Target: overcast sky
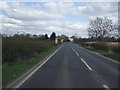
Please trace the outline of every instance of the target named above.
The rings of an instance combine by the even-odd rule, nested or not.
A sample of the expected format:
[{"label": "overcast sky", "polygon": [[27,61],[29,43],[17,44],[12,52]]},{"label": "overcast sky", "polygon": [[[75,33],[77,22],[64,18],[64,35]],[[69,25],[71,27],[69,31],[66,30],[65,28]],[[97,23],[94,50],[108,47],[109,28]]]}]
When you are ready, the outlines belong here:
[{"label": "overcast sky", "polygon": [[[1,12],[0,13],[0,30],[4,33],[12,34],[20,32],[23,32],[33,34],[46,34],[46,32],[49,36],[52,32],[56,32],[58,36],[59,35],[64,34],[70,36],[77,34],[82,37],[87,37],[87,33],[86,29],[89,23],[89,20],[93,19],[98,16],[107,17],[113,20],[114,23],[117,23],[118,15],[118,3],[116,2],[88,2],[90,3],[86,2],[8,2],[10,3],[4,2],[0,2],[0,11],[3,11]],[[1,27],[2,25],[2,29]]]}]

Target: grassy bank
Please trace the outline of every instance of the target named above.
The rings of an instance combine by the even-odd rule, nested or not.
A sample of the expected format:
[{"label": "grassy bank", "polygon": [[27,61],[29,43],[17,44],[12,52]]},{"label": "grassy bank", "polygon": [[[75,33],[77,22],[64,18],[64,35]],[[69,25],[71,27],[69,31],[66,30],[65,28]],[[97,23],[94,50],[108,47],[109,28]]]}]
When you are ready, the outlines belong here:
[{"label": "grassy bank", "polygon": [[40,61],[50,54],[51,53],[61,46],[62,45],[55,45],[57,46],[53,46],[52,48],[47,49],[47,50],[42,52],[39,54],[37,54],[33,57],[29,59],[19,62],[13,62],[9,61],[5,62],[5,63],[2,68],[2,77],[3,75],[2,80],[3,78],[2,83],[4,87],[6,85],[18,77],[31,68],[35,65]]},{"label": "grassy bank", "polygon": [[119,43],[99,43],[93,42],[95,43],[91,42],[93,43],[89,42],[85,43],[86,42],[82,43],[77,43],[78,45],[87,49],[98,53],[102,55],[112,59],[120,62],[120,55],[119,57],[120,49],[119,51],[120,48]]}]

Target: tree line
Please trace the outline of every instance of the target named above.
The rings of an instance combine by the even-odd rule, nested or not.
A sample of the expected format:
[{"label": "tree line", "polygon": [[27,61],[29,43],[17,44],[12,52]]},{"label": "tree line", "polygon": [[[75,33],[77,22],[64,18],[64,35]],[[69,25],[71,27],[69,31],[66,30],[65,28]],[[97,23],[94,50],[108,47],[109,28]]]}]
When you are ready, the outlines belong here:
[{"label": "tree line", "polygon": [[56,46],[55,39],[56,37],[59,41],[58,42],[59,45],[61,42],[60,40],[63,39],[64,39],[64,41],[70,40],[68,39],[70,38],[65,35],[63,35],[57,36],[55,32],[53,32],[50,36],[49,38],[47,34],[43,35],[42,34],[38,35],[32,34],[34,35],[30,34],[27,33],[26,35],[25,33],[21,34],[8,35],[6,34],[0,34],[1,37],[2,35],[2,43],[3,63],[7,62],[8,61],[22,61],[35,56],[36,55],[45,51],[55,46]]},{"label": "tree line", "polygon": [[52,32],[49,38],[48,34],[42,35],[44,34],[41,34],[37,35],[35,34],[31,35],[33,34],[24,33],[11,35],[4,34],[0,34],[0,36],[5,37],[20,37],[23,38],[21,37],[32,38],[37,39],[51,41],[49,40],[54,41],[55,41],[55,38],[57,38],[59,42],[60,41],[63,39],[63,41],[69,41],[69,37],[65,35],[64,34],[60,35],[57,36],[55,32]]}]

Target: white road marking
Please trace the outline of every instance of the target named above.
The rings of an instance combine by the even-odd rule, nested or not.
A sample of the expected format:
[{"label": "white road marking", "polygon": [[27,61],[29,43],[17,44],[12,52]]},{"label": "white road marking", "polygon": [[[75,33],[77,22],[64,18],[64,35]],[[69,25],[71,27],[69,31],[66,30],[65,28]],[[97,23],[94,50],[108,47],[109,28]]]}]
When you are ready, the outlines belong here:
[{"label": "white road marking", "polygon": [[[93,70],[92,69],[81,57],[82,62],[87,66],[89,70]],[[71,47],[73,50],[74,51],[75,51],[75,52],[78,56],[80,55]]]},{"label": "white road marking", "polygon": [[106,90],[110,90],[110,88],[105,84],[103,84],[103,86]]},{"label": "white road marking", "polygon": [[102,55],[98,53],[84,48],[78,45],[74,44],[75,45],[80,48],[90,51],[90,52],[98,55],[104,58],[106,58],[106,59],[118,64],[120,64],[120,62],[116,61],[112,59]]},{"label": "white road marking", "polygon": [[76,52],[75,49],[74,49],[71,47],[73,50],[74,51]]},{"label": "white road marking", "polygon": [[89,70],[93,70],[92,69],[81,57],[82,62],[87,66]]},{"label": "white road marking", "polygon": [[79,56],[79,54],[75,51],[76,50],[71,47],[75,53]]},{"label": "white road marking", "polygon": [[18,88],[28,79],[39,69],[50,59],[54,54],[55,56],[55,54],[59,49],[60,51],[60,49],[63,45],[58,49],[48,58],[40,65],[32,72],[23,80],[14,88]]},{"label": "white road marking", "polygon": [[78,56],[80,55],[76,52],[76,53]]}]

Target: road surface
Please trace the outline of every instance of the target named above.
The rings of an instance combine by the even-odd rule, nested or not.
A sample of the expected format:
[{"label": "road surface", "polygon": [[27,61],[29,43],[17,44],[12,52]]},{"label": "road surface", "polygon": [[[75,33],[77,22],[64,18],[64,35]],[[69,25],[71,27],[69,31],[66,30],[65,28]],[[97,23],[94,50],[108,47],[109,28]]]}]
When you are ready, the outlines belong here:
[{"label": "road surface", "polygon": [[118,70],[118,63],[112,61],[98,54],[93,53],[83,48],[78,46],[75,44],[68,42],[69,43],[64,43],[64,45],[49,59],[46,63],[42,65],[42,67],[37,70],[32,76],[25,81],[24,82],[19,88],[106,88],[109,90],[109,88],[118,88],[118,77],[119,79]]}]

